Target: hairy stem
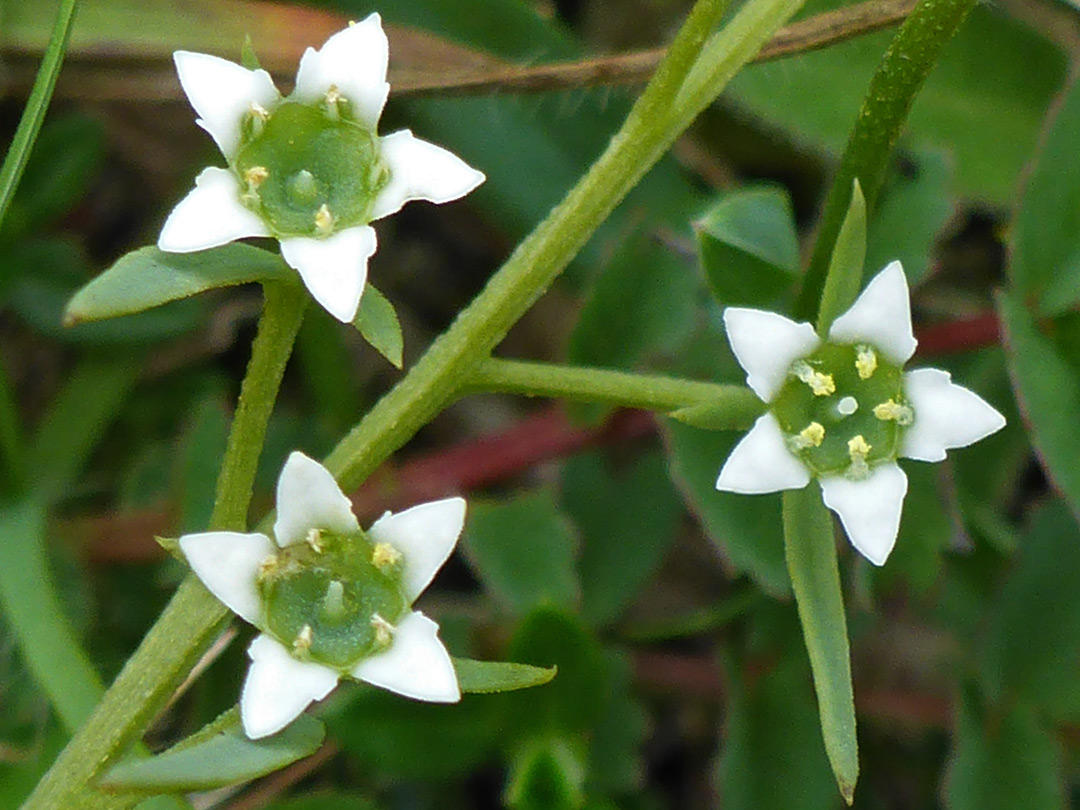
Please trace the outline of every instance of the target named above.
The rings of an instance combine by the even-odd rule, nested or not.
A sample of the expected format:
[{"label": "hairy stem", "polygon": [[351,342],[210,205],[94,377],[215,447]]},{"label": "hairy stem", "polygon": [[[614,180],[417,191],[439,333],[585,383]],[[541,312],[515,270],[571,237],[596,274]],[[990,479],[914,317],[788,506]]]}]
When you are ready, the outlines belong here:
[{"label": "hairy stem", "polygon": [[568,399],[665,412],[696,405],[710,405],[730,411],[732,427],[749,427],[762,410],[762,403],[752,391],[745,387],[610,370],[498,359],[491,358],[477,365],[464,389],[466,393],[497,392]]}]

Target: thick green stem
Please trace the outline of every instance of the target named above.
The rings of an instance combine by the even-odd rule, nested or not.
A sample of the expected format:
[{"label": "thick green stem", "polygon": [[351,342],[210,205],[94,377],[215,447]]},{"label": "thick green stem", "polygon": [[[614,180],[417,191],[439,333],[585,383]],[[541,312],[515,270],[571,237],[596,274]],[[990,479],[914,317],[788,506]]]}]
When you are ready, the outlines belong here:
[{"label": "thick green stem", "polygon": [[297,285],[267,282],[264,286],[265,301],[264,310],[252,348],[252,357],[242,385],[222,467],[218,478],[214,508],[210,520],[210,529],[242,531],[247,527],[247,515],[266,428],[276,399],[277,392],[308,302],[307,293]]},{"label": "thick green stem", "polygon": [[464,393],[512,393],[601,403],[618,406],[666,412],[697,405],[709,405],[729,411],[733,427],[749,427],[762,410],[762,403],[752,391],[745,387],[610,370],[498,359],[484,360],[475,368],[464,389]]},{"label": "thick green stem", "polygon": [[913,10],[896,35],[874,75],[827,197],[811,259],[795,308],[796,318],[812,320],[817,310],[834,245],[849,206],[854,180],[858,179],[869,211],[873,211],[893,150],[916,96],[949,40],[954,36],[975,4],[977,0],[923,0]]},{"label": "thick green stem", "polygon": [[[95,807],[126,807],[134,800],[129,796],[106,797],[87,791],[92,780],[138,739],[223,626],[230,612],[190,574],[83,726],[66,747],[24,805],[24,810],[72,810],[90,803]],[[212,526],[217,529],[244,530],[254,476],[271,410],[308,298],[298,285],[266,284],[266,301],[232,426],[218,486]]]}]

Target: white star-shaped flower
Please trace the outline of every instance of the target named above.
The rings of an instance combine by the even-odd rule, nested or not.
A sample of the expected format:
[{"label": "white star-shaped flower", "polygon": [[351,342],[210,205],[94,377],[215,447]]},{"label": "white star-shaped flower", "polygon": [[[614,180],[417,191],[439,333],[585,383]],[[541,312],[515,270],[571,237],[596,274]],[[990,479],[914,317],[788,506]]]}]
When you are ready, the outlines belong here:
[{"label": "white star-shaped flower", "polygon": [[917,346],[912,327],[908,287],[901,263],[894,260],[873,279],[851,307],[832,324],[826,341],[822,341],[809,323],[797,323],[773,312],[731,307],[724,312],[725,327],[736,358],[747,373],[747,383],[770,408],[737,445],[720,471],[716,489],[745,494],[758,494],[805,487],[813,477],[819,480],[824,503],[838,515],[853,546],[875,565],[883,565],[895,544],[908,478],[895,461],[899,457],[923,461],[942,461],[948,449],[964,447],[1003,428],[1006,419],[975,393],[951,382],[949,373],[935,369],[902,370]]},{"label": "white star-shaped flower", "polygon": [[460,497],[426,503],[396,514],[388,512],[363,533],[348,501],[326,468],[298,451],[291,453],[278,480],[274,540],[261,533],[213,532],[185,535],[178,542],[194,573],[219,600],[262,632],[247,650],[252,661],[239,702],[245,734],[254,739],[273,734],[294,720],[312,701],[323,699],[345,675],[415,699],[434,702],[457,702],[461,695],[451,658],[437,635],[438,625],[411,606],[452,552],[464,523],[465,503]]},{"label": "white star-shaped flower", "polygon": [[378,137],[376,128],[387,97],[388,42],[376,13],[332,36],[319,51],[308,48],[301,59],[294,92],[283,99],[266,70],[252,70],[211,55],[179,50],[173,55],[182,87],[199,117],[197,123],[211,135],[227,161],[228,168],[206,168],[197,176],[195,188],[171,211],[157,243],[162,251],[183,253],[203,250],[248,237],[277,237],[286,262],[298,271],[312,296],[337,319],[349,323],[356,316],[367,275],[367,261],[376,251],[376,236],[370,222],[397,212],[410,199],[442,203],[460,198],[482,183],[485,176],[445,149],[413,136],[409,129]]}]

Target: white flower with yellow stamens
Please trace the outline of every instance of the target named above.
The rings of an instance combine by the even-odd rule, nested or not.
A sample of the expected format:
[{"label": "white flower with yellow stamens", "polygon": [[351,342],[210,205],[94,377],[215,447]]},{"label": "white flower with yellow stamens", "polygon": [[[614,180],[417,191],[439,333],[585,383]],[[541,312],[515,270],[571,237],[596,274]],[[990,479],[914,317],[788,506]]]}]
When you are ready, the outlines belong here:
[{"label": "white flower with yellow stamens", "polygon": [[240,699],[242,724],[248,737],[259,738],[275,733],[296,718],[313,701],[325,698],[342,677],[351,677],[421,701],[456,702],[461,697],[453,663],[437,635],[438,625],[411,606],[451,554],[464,524],[465,502],[459,497],[423,504],[397,514],[387,513],[366,532],[362,531],[347,499],[326,469],[300,452],[290,454],[277,483],[277,516],[272,539],[261,533],[209,532],[182,536],[178,542],[194,573],[220,601],[263,632],[248,647],[251,664]]},{"label": "white flower with yellow stamens", "polygon": [[964,447],[1003,428],[1006,419],[974,392],[951,382],[949,373],[935,369],[902,370],[915,351],[907,281],[900,262],[894,260],[873,279],[851,307],[834,321],[824,342],[809,323],[797,323],[773,312],[733,307],[724,312],[725,327],[736,358],[747,373],[747,383],[769,408],[732,452],[720,472],[716,489],[745,494],[760,494],[804,487],[817,477],[825,504],[838,515],[854,547],[875,565],[883,565],[895,544],[908,478],[896,462],[899,457],[923,461],[942,461],[948,449]]},{"label": "white flower with yellow stamens", "polygon": [[282,98],[267,71],[250,69],[208,54],[180,51],[173,54],[182,87],[199,116],[197,123],[211,135],[228,163],[228,168],[206,168],[197,176],[195,188],[173,209],[160,234],[158,247],[165,252],[185,253],[203,250],[248,237],[276,237],[284,258],[299,274],[312,296],[339,321],[352,322],[357,312],[367,276],[367,262],[376,250],[376,233],[369,223],[396,212],[410,199],[442,203],[460,198],[482,183],[485,176],[448,151],[403,130],[379,137],[377,125],[389,92],[387,81],[388,43],[378,14],[374,14],[332,36],[318,51],[308,48],[301,60],[293,94]]}]

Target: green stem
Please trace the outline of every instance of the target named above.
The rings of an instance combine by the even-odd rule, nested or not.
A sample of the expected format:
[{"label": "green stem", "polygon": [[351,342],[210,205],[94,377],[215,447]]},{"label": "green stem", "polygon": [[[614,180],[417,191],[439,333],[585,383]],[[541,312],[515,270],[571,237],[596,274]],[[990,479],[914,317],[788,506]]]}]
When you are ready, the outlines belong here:
[{"label": "green stem", "polygon": [[[566,197],[520,245],[483,290],[395,388],[385,395],[324,461],[346,491],[358,485],[451,399],[517,320],[548,287],[620,201],[705,106],[710,103],[742,65],[746,63],[801,4],[804,0],[755,0],[744,6],[727,26],[708,41],[683,84],[676,104],[669,105],[667,115],[643,116],[637,104],[602,155]],[[687,24],[712,25],[708,16],[692,14]],[[642,97],[650,105],[648,87]]]},{"label": "green stem", "polygon": [[834,244],[848,209],[854,180],[859,179],[868,211],[873,210],[892,152],[916,96],[947,43],[958,30],[977,0],[922,0],[913,10],[894,38],[874,75],[827,197],[811,259],[795,308],[796,318],[812,320],[817,309]]},{"label": "green stem", "polygon": [[76,8],[76,0],[61,0],[51,36],[24,111],[0,171],[0,223],[4,219],[25,167],[49,105],[67,47]]},{"label": "green stem", "polygon": [[26,487],[25,455],[17,403],[6,370],[0,365],[0,459],[2,457],[4,490],[9,493],[19,493]]},{"label": "green stem", "polygon": [[303,318],[309,296],[297,285],[271,282],[264,284],[265,303],[257,334],[252,346],[252,357],[242,385],[222,467],[218,478],[215,503],[210,520],[210,529],[242,531],[247,527],[247,515],[266,429],[276,398],[282,377]]},{"label": "green stem", "polygon": [[483,361],[475,367],[464,389],[464,393],[509,393],[603,403],[617,406],[667,412],[691,406],[708,404],[729,411],[733,427],[749,427],[762,410],[762,403],[752,391],[744,386],[719,384],[654,375],[649,375],[601,369],[499,359],[492,358]]},{"label": "green stem", "polygon": [[[194,575],[189,575],[93,712],[55,762],[24,805],[24,810],[72,809],[91,803],[95,807],[126,807],[132,802],[131,796],[104,796],[89,791],[92,780],[137,740],[230,617],[228,610],[202,586]],[[266,301],[233,421],[219,482],[212,524],[215,529],[243,530],[256,468],[271,410],[307,303],[307,295],[297,284],[265,284]]]}]

